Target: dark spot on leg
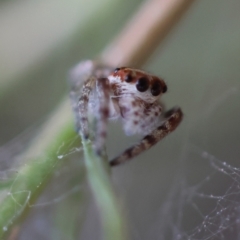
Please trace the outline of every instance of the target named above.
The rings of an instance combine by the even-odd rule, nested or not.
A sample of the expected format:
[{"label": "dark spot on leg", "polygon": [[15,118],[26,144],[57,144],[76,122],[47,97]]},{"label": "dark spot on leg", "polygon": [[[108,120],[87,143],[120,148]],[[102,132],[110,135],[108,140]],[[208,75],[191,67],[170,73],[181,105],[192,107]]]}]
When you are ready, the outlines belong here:
[{"label": "dark spot on leg", "polygon": [[110,116],[109,115],[109,109],[108,108],[104,108],[103,110],[102,108],[102,114],[106,117]]},{"label": "dark spot on leg", "polygon": [[136,119],[133,123],[136,125],[139,123]]},{"label": "dark spot on leg", "polygon": [[145,139],[150,145],[154,145],[157,141],[155,137],[151,135],[148,135],[144,137],[144,141]]},{"label": "dark spot on leg", "polygon": [[80,97],[79,101],[88,101],[88,99],[89,99],[87,95],[82,95],[84,96]]},{"label": "dark spot on leg", "polygon": [[134,112],[134,114],[135,116],[139,116],[139,113],[138,112]]},{"label": "dark spot on leg", "polygon": [[84,140],[88,140],[89,136],[89,134],[81,134],[81,132],[78,133],[83,137]]},{"label": "dark spot on leg", "polygon": [[116,166],[127,161],[128,160],[129,160],[133,157],[133,153],[132,148],[130,148],[126,150],[121,156],[116,158],[109,162],[110,166]]},{"label": "dark spot on leg", "polygon": [[81,116],[80,121],[85,122],[87,121],[87,118],[86,117],[82,117]]}]

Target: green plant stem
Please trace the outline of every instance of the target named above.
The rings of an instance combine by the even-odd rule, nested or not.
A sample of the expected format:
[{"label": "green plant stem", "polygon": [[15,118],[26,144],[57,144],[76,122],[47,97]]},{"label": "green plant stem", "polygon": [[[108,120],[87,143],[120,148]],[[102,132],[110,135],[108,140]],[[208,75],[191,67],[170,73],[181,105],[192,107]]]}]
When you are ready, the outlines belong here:
[{"label": "green plant stem", "polygon": [[100,157],[94,154],[92,147],[91,141],[83,141],[82,143],[84,148],[85,160],[88,178],[88,181],[92,190],[93,195],[98,207],[100,213],[101,221],[103,227],[103,231],[104,237],[102,238],[106,240],[110,240],[114,239],[117,240],[126,239],[125,224],[125,220],[120,212],[119,205],[112,187],[111,184],[108,172],[109,172],[109,166],[106,161]]},{"label": "green plant stem", "polygon": [[[49,180],[53,175],[54,172],[61,162],[57,154],[60,146],[69,139],[73,139],[76,135],[72,127],[72,121],[69,109],[70,104],[66,99],[55,112],[49,120],[43,127],[41,132],[30,147],[19,159],[24,160],[21,166],[18,170],[15,176],[12,177],[13,180],[9,187],[1,191],[0,196],[1,201],[0,208],[0,239],[3,239],[4,236],[9,233],[9,230],[19,217],[23,217],[29,211],[29,205],[33,204],[33,203],[45,187]],[[61,150],[65,152],[69,151],[67,146],[63,146]]]}]

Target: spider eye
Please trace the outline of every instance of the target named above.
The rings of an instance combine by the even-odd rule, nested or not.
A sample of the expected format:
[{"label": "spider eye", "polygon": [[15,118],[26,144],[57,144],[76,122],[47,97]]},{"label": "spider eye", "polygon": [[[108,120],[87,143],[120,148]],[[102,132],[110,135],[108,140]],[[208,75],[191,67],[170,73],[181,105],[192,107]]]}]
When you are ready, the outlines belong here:
[{"label": "spider eye", "polygon": [[125,81],[127,82],[131,82],[133,79],[132,75],[130,74],[129,74],[125,76]]},{"label": "spider eye", "polygon": [[163,91],[164,94],[167,90],[167,86],[165,84],[162,91]]},{"label": "spider eye", "polygon": [[121,68],[115,68],[114,73],[117,73],[120,69]]},{"label": "spider eye", "polygon": [[139,78],[139,79],[136,85],[137,90],[141,92],[145,92],[149,87],[149,81],[146,77],[143,77]]},{"label": "spider eye", "polygon": [[153,96],[157,96],[161,93],[162,89],[161,84],[159,81],[155,81],[152,85],[151,92]]}]

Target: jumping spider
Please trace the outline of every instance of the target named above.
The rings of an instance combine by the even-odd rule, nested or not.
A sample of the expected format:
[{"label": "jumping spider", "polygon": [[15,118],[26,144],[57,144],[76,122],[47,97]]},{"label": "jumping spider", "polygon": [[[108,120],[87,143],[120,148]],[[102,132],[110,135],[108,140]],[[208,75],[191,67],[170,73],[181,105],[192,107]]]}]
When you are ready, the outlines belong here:
[{"label": "jumping spider", "polygon": [[70,94],[72,102],[73,112],[74,110],[77,131],[83,139],[89,139],[89,120],[88,116],[90,112],[95,118],[96,127],[94,137],[94,148],[97,154],[101,154],[105,144],[107,129],[107,119],[121,119],[123,124],[123,128],[126,134],[130,135],[139,133],[145,136],[140,142],[124,151],[121,155],[111,160],[109,165],[113,166],[118,165],[127,161],[153,146],[164,137],[176,129],[182,119],[183,115],[181,109],[176,107],[168,111],[164,114],[164,118],[160,117],[162,110],[159,100],[160,96],[167,91],[167,87],[165,83],[161,78],[149,74],[141,70],[124,67],[114,69],[91,61],[85,61],[76,66],[70,73],[70,78],[71,90]]}]

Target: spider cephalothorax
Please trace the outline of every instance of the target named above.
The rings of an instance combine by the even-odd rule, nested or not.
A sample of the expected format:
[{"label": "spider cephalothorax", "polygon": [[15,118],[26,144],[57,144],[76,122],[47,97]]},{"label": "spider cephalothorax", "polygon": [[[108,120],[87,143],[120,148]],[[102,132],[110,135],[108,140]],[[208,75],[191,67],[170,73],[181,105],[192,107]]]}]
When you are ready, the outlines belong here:
[{"label": "spider cephalothorax", "polygon": [[[128,149],[120,156],[110,161],[110,165],[114,166],[126,161],[139,154],[144,150],[148,149],[159,141],[165,136],[176,128],[182,119],[182,113],[180,108],[176,108],[172,109],[165,114],[165,118],[160,117],[162,110],[159,100],[160,96],[167,91],[167,87],[164,81],[160,78],[140,70],[126,67],[117,68],[110,72],[107,67],[97,68],[87,62],[91,66],[88,75],[85,71],[79,78],[86,78],[83,82],[83,86],[80,95],[77,97],[76,87],[82,79],[73,82],[71,94],[79,134],[84,138],[89,138],[88,119],[88,110],[94,115],[97,121],[94,146],[97,153],[101,154],[106,138],[106,127],[107,119],[116,118],[121,119],[125,133],[129,135],[138,133],[146,136],[139,143]],[[84,62],[85,66],[86,69],[86,62]]]},{"label": "spider cephalothorax", "polygon": [[161,93],[165,93],[167,91],[167,87],[164,81],[158,77],[146,73],[146,72],[136,69],[129,68],[125,67],[117,68],[111,73],[108,77],[110,84],[115,96],[121,96],[131,94],[149,103],[155,102],[159,98]]},{"label": "spider cephalothorax", "polygon": [[[117,68],[108,76],[109,86],[111,91],[110,98],[110,103],[112,100],[115,112],[111,110],[110,116],[118,116],[122,118],[123,122],[123,127],[127,135],[137,134],[136,133],[144,135],[152,131],[160,122],[159,117],[161,113],[162,109],[158,101],[162,93],[164,93],[167,91],[167,87],[164,81],[158,77],[149,74],[141,70],[124,67]],[[116,114],[117,111],[120,114]]]}]

